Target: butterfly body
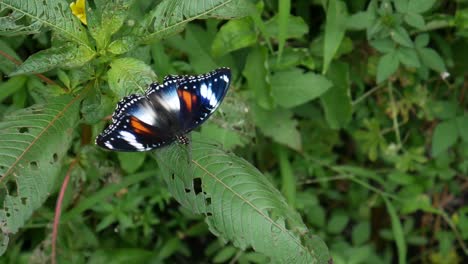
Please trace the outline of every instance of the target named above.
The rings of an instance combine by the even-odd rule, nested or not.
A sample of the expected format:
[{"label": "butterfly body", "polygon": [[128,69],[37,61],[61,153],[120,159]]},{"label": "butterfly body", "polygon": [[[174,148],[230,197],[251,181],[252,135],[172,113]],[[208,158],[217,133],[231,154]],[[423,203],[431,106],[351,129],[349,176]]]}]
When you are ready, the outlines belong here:
[{"label": "butterfly body", "polygon": [[231,74],[229,68],[220,68],[208,73],[196,76],[178,75],[170,75],[165,77],[162,84],[152,83],[144,95],[133,94],[122,99],[118,104],[112,118],[112,122],[96,139],[96,144],[106,149],[120,151],[146,151],[167,145],[175,141],[199,126],[216,110],[223,99],[230,85]]}]

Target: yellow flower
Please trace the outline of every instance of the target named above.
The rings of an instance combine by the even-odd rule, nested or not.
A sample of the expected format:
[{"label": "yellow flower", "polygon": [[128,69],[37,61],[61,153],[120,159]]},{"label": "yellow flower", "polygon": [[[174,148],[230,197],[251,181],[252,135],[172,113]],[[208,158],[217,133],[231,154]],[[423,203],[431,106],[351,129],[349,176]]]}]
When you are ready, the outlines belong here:
[{"label": "yellow flower", "polygon": [[70,8],[73,14],[74,15],[78,18],[79,18],[82,23],[86,25],[87,25],[86,15],[85,10],[85,1],[87,0],[77,0],[76,2],[73,2],[70,4]]}]

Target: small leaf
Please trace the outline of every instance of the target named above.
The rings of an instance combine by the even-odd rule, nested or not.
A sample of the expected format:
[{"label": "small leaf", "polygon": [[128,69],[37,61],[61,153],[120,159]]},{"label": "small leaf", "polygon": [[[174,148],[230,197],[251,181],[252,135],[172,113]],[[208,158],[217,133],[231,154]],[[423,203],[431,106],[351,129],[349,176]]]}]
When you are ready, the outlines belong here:
[{"label": "small leaf", "polygon": [[382,81],[386,80],[393,74],[397,71],[399,64],[398,56],[397,56],[396,52],[391,52],[386,54],[380,58],[377,67],[377,83],[381,83]]},{"label": "small leaf", "polygon": [[118,151],[117,156],[120,162],[120,164],[123,170],[128,173],[133,173],[137,171],[143,164],[145,157],[146,157],[144,153],[139,153],[123,152],[119,152]]},{"label": "small leaf", "polygon": [[143,93],[147,88],[149,84],[153,82],[156,78],[156,74],[152,71],[151,67],[147,65],[143,62],[139,60],[132,58],[123,58],[115,60],[110,64],[111,68],[108,72],[108,79],[109,85],[112,91],[116,94],[119,99],[133,93]]},{"label": "small leaf", "polygon": [[272,139],[281,144],[288,146],[293,149],[299,151],[302,149],[301,137],[299,131],[297,130],[298,122],[293,118],[293,114],[288,110],[283,109],[279,109],[272,111],[267,111],[258,107],[254,107],[254,117],[256,125],[260,128],[261,132],[267,136],[271,137]]},{"label": "small leaf", "polygon": [[331,128],[336,129],[342,128],[351,120],[352,112],[352,107],[349,88],[350,88],[349,64],[338,63],[332,63],[330,68],[326,76],[333,82],[333,86],[321,96],[321,102],[324,109],[327,122]]},{"label": "small leaf", "polygon": [[432,139],[432,147],[431,154],[435,157],[443,153],[450,147],[454,145],[458,138],[458,129],[456,120],[452,119],[451,120],[445,121],[438,124],[434,131]]},{"label": "small leaf", "polygon": [[422,48],[418,50],[420,57],[420,58],[424,65],[440,73],[445,72],[446,72],[446,69],[445,64],[443,60],[439,54],[434,50],[430,48]]},{"label": "small leaf", "polygon": [[235,255],[238,250],[235,247],[231,246],[226,246],[217,253],[212,259],[213,263],[225,263]]},{"label": "small leaf", "polygon": [[294,68],[290,70],[278,72],[273,75],[271,79],[272,89],[273,95],[278,104],[286,108],[291,108],[303,104],[320,96],[329,89],[333,85],[330,81],[321,75],[316,74],[309,72],[304,74],[301,69]]},{"label": "small leaf", "polygon": [[344,213],[340,211],[336,211],[332,213],[331,217],[328,222],[327,227],[327,231],[333,234],[338,234],[342,232],[348,223],[349,221],[349,216]]},{"label": "small leaf", "polygon": [[253,21],[248,17],[241,19],[231,20],[225,24],[221,27],[212,43],[211,50],[214,57],[220,57],[230,52],[253,45],[257,42],[257,38],[256,33],[253,27]]},{"label": "small leaf", "polygon": [[388,53],[394,51],[395,49],[396,44],[389,38],[384,38],[382,39],[372,40],[370,43],[372,46],[380,52],[383,53]]},{"label": "small leaf", "polygon": [[347,24],[346,22],[347,28],[347,29],[354,30],[361,30],[372,27],[370,26],[375,22],[375,17],[374,13],[367,11],[360,11],[348,17]]},{"label": "small leaf", "polygon": [[24,87],[25,84],[28,79],[28,77],[24,76],[16,76],[11,78],[5,82],[0,83],[0,101],[1,103],[4,99],[13,94],[18,90]]},{"label": "small leaf", "polygon": [[430,111],[435,117],[439,119],[446,120],[454,118],[457,116],[458,104],[458,102],[451,100],[435,100],[430,102],[428,106],[429,106]]},{"label": "small leaf", "polygon": [[458,132],[462,139],[466,142],[468,142],[468,116],[461,116],[456,118],[457,125],[458,129]]},{"label": "small leaf", "polygon": [[243,74],[246,78],[248,87],[254,94],[254,98],[258,104],[260,106],[265,109],[271,109],[273,106],[273,99],[271,90],[271,86],[269,80],[269,76],[266,61],[267,56],[267,52],[266,47],[258,46],[251,49],[249,54],[248,54]]},{"label": "small leaf", "polygon": [[399,14],[400,13],[407,13],[408,9],[408,0],[393,0],[394,4],[395,7]]},{"label": "small leaf", "polygon": [[422,30],[426,27],[424,18],[420,14],[414,13],[407,13],[409,14],[405,14],[404,19],[407,24],[416,28]]},{"label": "small leaf", "polygon": [[359,245],[363,244],[369,240],[370,238],[371,231],[370,224],[369,222],[361,222],[354,226],[351,234],[352,240],[354,245]]},{"label": "small leaf", "polygon": [[429,43],[429,34],[425,33],[417,35],[417,36],[415,40],[415,46],[418,48],[422,48],[426,47]]},{"label": "small leaf", "polygon": [[291,0],[279,0],[278,5],[278,61],[280,61],[283,51],[284,47],[287,37],[288,33],[288,29],[291,7]]},{"label": "small leaf", "polygon": [[339,47],[344,36],[348,15],[346,6],[344,2],[339,0],[330,0],[328,4],[326,18],[325,30],[324,45],[323,56],[324,60],[322,73],[327,72],[329,66]]},{"label": "small leaf", "polygon": [[436,2],[436,0],[409,0],[408,7],[408,12],[421,13],[423,13],[429,10]]},{"label": "small leaf", "polygon": [[397,27],[397,28],[392,31],[391,31],[390,35],[395,42],[404,46],[411,48],[413,47],[413,43],[406,29],[402,27]]},{"label": "small leaf", "polygon": [[115,40],[108,45],[107,50],[111,53],[117,55],[123,54],[128,52],[132,50],[136,45],[136,39],[132,36],[125,36],[123,37]]},{"label": "small leaf", "polygon": [[58,47],[54,47],[40,51],[32,55],[15,70],[10,76],[33,72],[40,73],[59,67],[60,68],[71,68],[81,66],[92,59],[96,55],[95,52],[84,46],[78,46],[70,42]]},{"label": "small leaf", "polygon": [[403,264],[406,263],[407,250],[407,246],[405,241],[405,237],[402,226],[397,213],[393,205],[385,196],[380,196],[384,199],[387,209],[388,213],[389,213],[392,226],[392,230],[394,239],[395,239],[398,253],[399,264]]},{"label": "small leaf", "polygon": [[406,66],[409,67],[417,68],[421,66],[417,52],[412,48],[400,47],[397,51],[397,55],[400,62]]},{"label": "small leaf", "polygon": [[[290,16],[288,20],[288,27],[286,33],[287,33],[285,37],[288,39],[291,38],[300,38],[306,34],[309,30],[308,26],[305,22],[302,17],[294,16]],[[279,36],[279,20],[278,16],[274,16],[274,17],[265,23],[265,29],[268,35],[269,36],[277,39]]]}]

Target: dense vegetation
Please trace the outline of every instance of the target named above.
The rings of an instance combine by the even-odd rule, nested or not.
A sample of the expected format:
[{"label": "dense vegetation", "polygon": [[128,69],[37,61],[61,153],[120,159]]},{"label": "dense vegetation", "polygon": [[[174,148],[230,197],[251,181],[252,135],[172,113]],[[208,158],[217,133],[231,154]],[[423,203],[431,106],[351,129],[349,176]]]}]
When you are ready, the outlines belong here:
[{"label": "dense vegetation", "polygon": [[[401,263],[460,263],[468,258],[468,111],[466,73],[468,66],[468,1],[402,0],[256,0],[102,0],[70,2],[66,0],[0,0],[0,250],[2,263],[332,263]],[[191,133],[192,143],[186,147],[176,144],[155,151],[140,153],[120,153],[102,150],[94,144],[94,138],[106,126],[118,100],[131,93],[142,93],[151,82],[160,81],[168,74],[199,74],[222,66],[231,67],[233,75],[232,85],[221,107],[198,131]]]}]

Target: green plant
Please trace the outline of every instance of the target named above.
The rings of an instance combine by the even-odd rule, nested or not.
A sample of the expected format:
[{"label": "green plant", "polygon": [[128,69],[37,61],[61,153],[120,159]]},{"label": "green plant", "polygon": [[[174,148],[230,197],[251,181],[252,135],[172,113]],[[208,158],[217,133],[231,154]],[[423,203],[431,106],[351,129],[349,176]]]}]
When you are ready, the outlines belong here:
[{"label": "green plant", "polygon": [[[3,254],[0,263],[20,263],[57,261],[61,263],[141,262],[170,263],[328,263],[332,257],[334,263],[456,263],[468,255],[466,243],[468,237],[466,197],[468,168],[468,123],[465,85],[468,5],[465,1],[401,0],[342,1],[238,0],[78,1],[71,6],[66,0],[40,1],[0,0],[0,98],[0,250]],[[148,153],[116,153],[103,151],[94,145],[94,139],[121,98],[131,93],[142,93],[150,83],[170,74],[206,72],[220,66],[229,66],[233,73],[232,87],[220,108],[200,130],[192,133],[192,143],[188,148],[176,144]]]}]

